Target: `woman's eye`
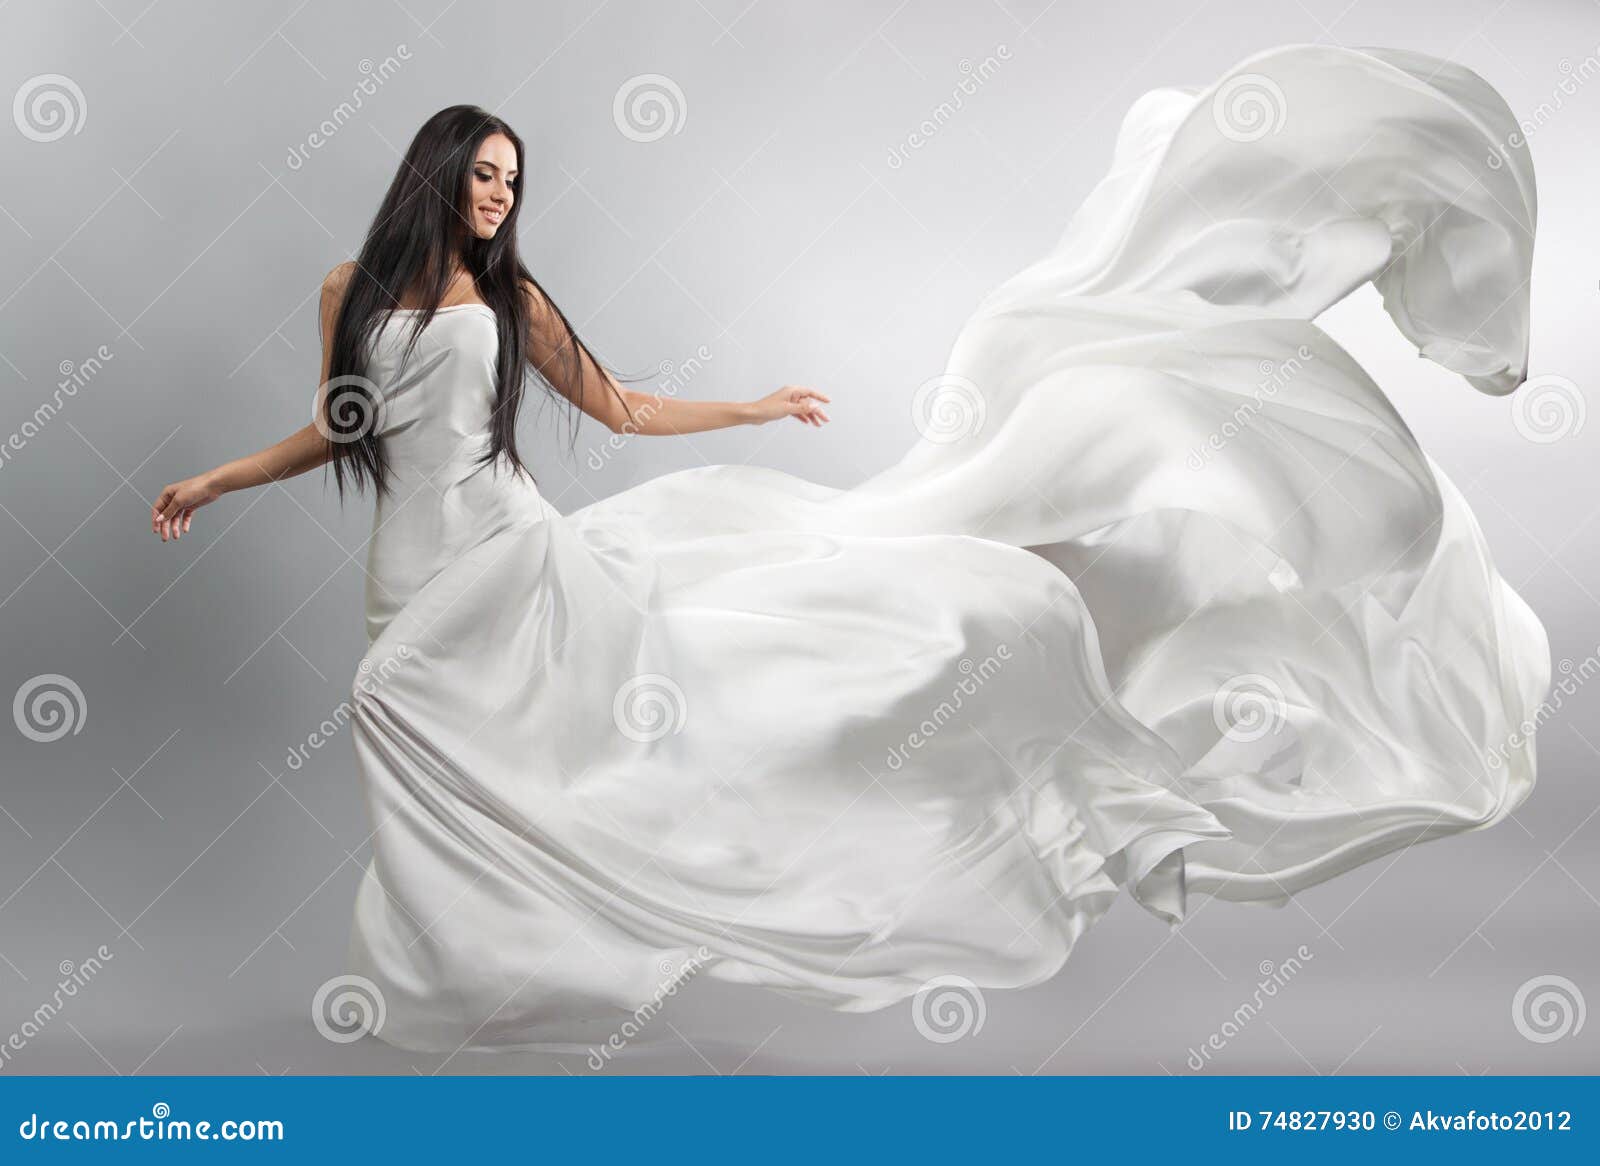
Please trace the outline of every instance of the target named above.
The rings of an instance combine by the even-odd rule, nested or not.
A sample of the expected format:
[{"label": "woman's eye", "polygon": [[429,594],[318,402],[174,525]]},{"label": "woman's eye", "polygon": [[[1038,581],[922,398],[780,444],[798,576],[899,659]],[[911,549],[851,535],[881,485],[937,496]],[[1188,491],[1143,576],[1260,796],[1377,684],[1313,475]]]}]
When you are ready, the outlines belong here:
[{"label": "woman's eye", "polygon": [[487,173],[478,172],[475,176],[480,182],[490,182],[493,180],[493,176]]}]

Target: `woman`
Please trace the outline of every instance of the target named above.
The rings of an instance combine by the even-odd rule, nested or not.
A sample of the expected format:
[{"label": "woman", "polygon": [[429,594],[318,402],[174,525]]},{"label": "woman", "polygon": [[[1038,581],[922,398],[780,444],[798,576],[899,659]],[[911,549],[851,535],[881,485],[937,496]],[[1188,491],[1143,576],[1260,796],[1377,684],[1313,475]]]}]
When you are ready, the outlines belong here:
[{"label": "woman", "polygon": [[164,540],[220,494],[330,463],[338,481],[377,490],[354,735],[373,832],[349,952],[378,1036],[413,1049],[518,1047],[605,1033],[697,972],[852,1011],[884,1007],[934,985],[1020,986],[1049,977],[1122,886],[1166,920],[1182,918],[1190,891],[1270,902],[1410,842],[1497,822],[1532,788],[1533,744],[1521,730],[1549,683],[1543,628],[1493,570],[1470,512],[1377,387],[1310,319],[1368,279],[1421,351],[1489,393],[1511,392],[1524,377],[1534,188],[1525,155],[1491,153],[1516,127],[1494,90],[1464,69],[1411,54],[1302,46],[1253,57],[1205,92],[1161,91],[1140,99],[1124,125],[1113,167],[1054,251],[990,295],[960,334],[946,373],[917,394],[923,440],[894,469],[843,493],[753,467],[719,466],[666,476],[562,517],[544,501],[517,456],[514,423],[528,365],[549,389],[617,432],[680,433],[789,416],[820,426],[827,397],[793,386],[747,405],[680,401],[626,390],[598,364],[515,256],[522,144],[498,118],[461,106],[437,114],[413,142],[356,263],[331,274],[323,292],[324,371],[315,424],[263,452],[163,490],[151,517]]},{"label": "woman", "polygon": [[[293,476],[331,462],[341,491],[347,479],[389,489],[387,450],[372,426],[379,394],[363,375],[362,346],[391,314],[411,315],[413,341],[440,311],[472,306],[487,310],[501,334],[493,372],[495,396],[483,458],[523,470],[514,435],[527,363],[532,363],[551,388],[616,433],[685,434],[790,417],[821,427],[828,398],[812,390],[788,385],[754,403],[691,402],[624,391],[591,354],[518,258],[516,229],[523,143],[502,120],[471,106],[453,106],[438,113],[420,129],[381,206],[359,259],[336,266],[322,284],[323,391],[318,394],[317,420],[269,448],[165,488],[153,508],[152,527],[166,542],[189,530],[195,510],[228,493]],[[339,388],[329,397],[330,380]]]}]

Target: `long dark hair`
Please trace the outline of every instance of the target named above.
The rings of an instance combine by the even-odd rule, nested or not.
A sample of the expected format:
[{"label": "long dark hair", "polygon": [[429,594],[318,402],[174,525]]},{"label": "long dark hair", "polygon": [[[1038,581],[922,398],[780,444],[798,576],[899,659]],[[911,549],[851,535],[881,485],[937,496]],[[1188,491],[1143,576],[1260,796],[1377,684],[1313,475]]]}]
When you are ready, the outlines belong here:
[{"label": "long dark hair", "polygon": [[[496,318],[499,344],[496,374],[496,404],[490,423],[490,445],[480,461],[490,464],[503,457],[516,473],[527,472],[517,452],[516,425],[529,358],[530,285],[566,338],[560,349],[574,365],[579,408],[589,362],[604,382],[604,367],[578,337],[565,316],[521,262],[517,248],[517,227],[524,183],[524,143],[503,120],[475,106],[457,104],[434,114],[415,135],[370,227],[343,294],[333,336],[328,377],[337,390],[324,393],[320,421],[330,446],[332,470],[342,498],[347,481],[358,491],[371,484],[380,495],[389,489],[389,466],[375,423],[381,404],[365,374],[368,339],[406,295],[420,302],[405,354],[409,354],[450,286],[458,257]],[[481,142],[498,133],[512,142],[517,158],[512,205],[492,239],[481,239],[470,227],[473,170]]]}]

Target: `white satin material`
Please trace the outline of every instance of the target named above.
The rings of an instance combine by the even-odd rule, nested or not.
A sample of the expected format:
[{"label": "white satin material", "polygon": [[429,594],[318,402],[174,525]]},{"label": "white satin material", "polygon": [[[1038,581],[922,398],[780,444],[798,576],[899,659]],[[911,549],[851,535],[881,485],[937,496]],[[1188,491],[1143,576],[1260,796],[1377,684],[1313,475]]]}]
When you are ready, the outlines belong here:
[{"label": "white satin material", "polygon": [[[882,1008],[949,974],[989,987],[1030,985],[1051,976],[1123,886],[1162,918],[1182,918],[1188,892],[1270,902],[1411,842],[1493,823],[1523,801],[1535,779],[1533,746],[1516,732],[1549,686],[1544,629],[1495,572],[1470,511],[1373,382],[1310,318],[1370,279],[1398,327],[1427,355],[1489,393],[1511,392],[1524,377],[1535,192],[1525,154],[1487,163],[1515,122],[1491,87],[1457,66],[1412,54],[1306,45],[1248,59],[1208,90],[1149,93],[1127,115],[1112,168],[1053,251],[990,295],[959,334],[923,440],[893,469],[845,493],[755,467],[721,466],[665,476],[562,518],[526,480],[475,466],[493,401],[494,319],[481,305],[441,310],[402,363],[406,316],[393,317],[372,352],[396,490],[378,506],[369,564],[369,650],[356,684],[355,737],[374,850],[357,898],[349,970],[373,979],[385,997],[384,1040],[423,1050],[530,1046],[571,1037],[580,1018],[625,1019],[685,968],[849,1011]],[[1265,77],[1284,115],[1277,130],[1240,141],[1229,101]]]}]

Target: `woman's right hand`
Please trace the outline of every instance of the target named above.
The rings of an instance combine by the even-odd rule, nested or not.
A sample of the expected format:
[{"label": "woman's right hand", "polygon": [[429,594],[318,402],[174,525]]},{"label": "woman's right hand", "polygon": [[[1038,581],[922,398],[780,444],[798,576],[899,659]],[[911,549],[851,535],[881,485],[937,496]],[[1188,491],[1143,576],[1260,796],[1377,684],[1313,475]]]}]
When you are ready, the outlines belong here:
[{"label": "woman's right hand", "polygon": [[152,531],[161,535],[162,541],[178,538],[189,530],[194,510],[217,499],[223,492],[212,473],[203,474],[168,485],[162,490],[152,508]]},{"label": "woman's right hand", "polygon": [[802,422],[819,428],[830,419],[820,406],[831,402],[830,398],[815,390],[801,386],[787,385],[774,392],[750,404],[752,423],[760,425],[775,419],[791,416]]}]

